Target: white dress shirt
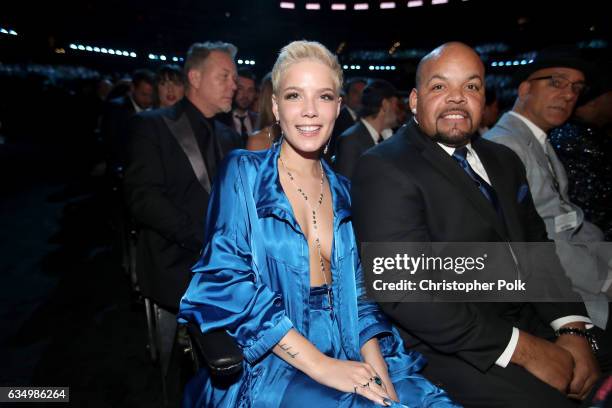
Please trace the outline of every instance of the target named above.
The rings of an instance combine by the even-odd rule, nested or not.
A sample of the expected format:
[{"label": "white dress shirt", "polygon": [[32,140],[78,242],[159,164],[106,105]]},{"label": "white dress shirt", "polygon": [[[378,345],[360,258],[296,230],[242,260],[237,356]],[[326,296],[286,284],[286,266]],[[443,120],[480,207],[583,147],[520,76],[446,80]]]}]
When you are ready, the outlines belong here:
[{"label": "white dress shirt", "polygon": [[244,122],[247,134],[250,135],[252,134],[254,129],[254,125],[251,121],[251,117],[248,111],[241,115],[235,110],[232,111],[232,116],[234,127],[239,134],[241,134],[242,124],[241,117],[244,117]]}]

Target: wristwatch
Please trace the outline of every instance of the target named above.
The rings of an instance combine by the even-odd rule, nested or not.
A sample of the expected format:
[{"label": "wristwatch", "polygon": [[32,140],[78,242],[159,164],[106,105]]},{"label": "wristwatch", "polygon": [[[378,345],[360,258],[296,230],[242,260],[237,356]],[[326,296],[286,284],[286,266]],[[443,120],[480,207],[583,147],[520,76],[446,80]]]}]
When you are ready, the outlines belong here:
[{"label": "wristwatch", "polygon": [[597,341],[594,335],[590,332],[584,329],[572,327],[563,327],[554,332],[557,337],[561,335],[574,335],[579,336],[585,338],[588,342],[593,352],[598,352],[599,348]]}]

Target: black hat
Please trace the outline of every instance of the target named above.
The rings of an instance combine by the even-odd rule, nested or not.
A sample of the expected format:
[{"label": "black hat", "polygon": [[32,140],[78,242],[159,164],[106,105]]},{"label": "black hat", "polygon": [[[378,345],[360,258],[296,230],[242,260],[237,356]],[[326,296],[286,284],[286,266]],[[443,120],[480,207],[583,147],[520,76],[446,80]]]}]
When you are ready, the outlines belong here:
[{"label": "black hat", "polygon": [[533,62],[520,67],[513,78],[517,85],[524,81],[534,72],[543,69],[557,67],[572,68],[581,71],[584,75],[587,82],[591,80],[593,67],[582,55],[580,51],[576,46],[570,45],[556,45],[544,49],[538,52],[533,59]]},{"label": "black hat", "polygon": [[608,92],[612,91],[612,77],[611,79],[612,66],[611,62],[601,61],[594,66],[587,90],[579,99],[577,105],[580,106],[587,103]]}]

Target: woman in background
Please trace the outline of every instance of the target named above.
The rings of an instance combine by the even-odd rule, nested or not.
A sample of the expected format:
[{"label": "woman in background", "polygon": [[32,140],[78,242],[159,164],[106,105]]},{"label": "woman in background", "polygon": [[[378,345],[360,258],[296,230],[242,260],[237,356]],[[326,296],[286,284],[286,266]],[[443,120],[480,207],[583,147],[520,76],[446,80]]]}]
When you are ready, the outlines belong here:
[{"label": "woman in background", "polygon": [[160,67],[156,74],[155,87],[154,86],[155,98],[155,106],[159,108],[163,108],[171,106],[183,98],[185,91],[185,81],[183,71],[179,66],[168,64]]},{"label": "woman in background", "polygon": [[281,131],[279,126],[276,122],[272,109],[272,73],[268,73],[261,81],[259,95],[258,119],[256,125],[257,131],[251,136],[248,139],[246,148],[253,151],[258,150],[264,150],[270,148],[280,135]]},{"label": "woman in background", "polygon": [[189,407],[361,407],[384,406],[455,407],[445,393],[418,374],[425,361],[420,354],[406,351],[397,332],[385,318],[376,304],[365,299],[361,268],[350,216],[349,182],[334,173],[321,157],[328,144],[340,107],[339,91],[342,83],[342,71],[335,56],[318,42],[296,41],[283,48],[272,70],[272,110],[282,129],[281,141],[268,150],[256,152],[237,150],[228,157],[215,182],[210,202],[203,255],[193,269],[194,275],[180,306],[179,319],[196,322],[203,332],[224,328],[242,350],[245,360],[241,379],[225,388],[211,381],[205,369],[186,387],[183,404]]}]

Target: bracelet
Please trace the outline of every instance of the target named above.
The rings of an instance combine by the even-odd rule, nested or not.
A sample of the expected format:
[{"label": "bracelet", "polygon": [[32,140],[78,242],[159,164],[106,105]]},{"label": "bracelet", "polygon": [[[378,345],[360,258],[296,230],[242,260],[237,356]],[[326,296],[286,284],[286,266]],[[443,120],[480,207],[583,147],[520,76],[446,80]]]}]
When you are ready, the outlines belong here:
[{"label": "bracelet", "polygon": [[578,328],[572,327],[564,327],[566,328],[561,328],[554,333],[558,337],[561,335],[574,335],[579,336],[585,338],[588,342],[593,352],[598,352],[599,348],[597,341],[594,335],[586,330]]}]

